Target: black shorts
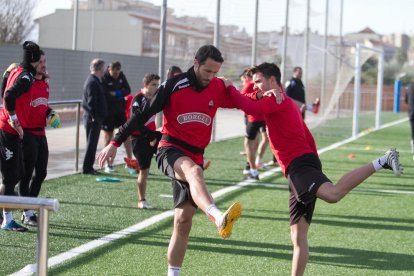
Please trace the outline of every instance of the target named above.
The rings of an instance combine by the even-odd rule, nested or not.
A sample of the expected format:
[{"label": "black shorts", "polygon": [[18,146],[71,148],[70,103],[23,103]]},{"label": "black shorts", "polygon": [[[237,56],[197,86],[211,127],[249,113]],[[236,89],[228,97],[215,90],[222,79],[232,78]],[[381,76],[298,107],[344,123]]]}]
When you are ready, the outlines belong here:
[{"label": "black shorts", "polygon": [[196,209],[197,207],[191,195],[189,184],[187,182],[181,181],[176,179],[173,167],[176,160],[181,157],[187,156],[185,153],[175,147],[168,146],[170,147],[160,147],[157,152],[156,157],[157,164],[159,169],[167,176],[171,179],[171,183],[173,192],[174,208],[178,208],[180,204],[189,201]]},{"label": "black shorts", "polygon": [[288,168],[288,178],[290,195],[289,198],[290,220],[290,225],[297,224],[302,216],[304,216],[308,223],[311,223],[317,197],[316,196],[317,191],[322,184],[326,182],[332,182],[322,171],[322,166],[318,157],[315,154],[311,153],[310,154],[306,154],[294,159]]},{"label": "black shorts", "polygon": [[[154,147],[150,146],[150,142],[148,138],[144,137],[133,137],[132,140],[133,153],[138,162],[140,169],[149,169],[151,165],[151,161],[153,156],[157,151],[158,142]],[[161,140],[161,133],[157,131],[157,141]]]},{"label": "black shorts", "polygon": [[123,125],[126,121],[126,116],[124,111],[120,111],[118,112],[110,113],[103,121],[102,129],[105,131],[109,132],[113,132],[115,128],[118,128]]},{"label": "black shorts", "polygon": [[255,140],[257,135],[259,131],[262,132],[266,132],[266,126],[265,121],[258,121],[256,122],[247,122],[246,127],[246,135],[245,137],[250,140]]}]

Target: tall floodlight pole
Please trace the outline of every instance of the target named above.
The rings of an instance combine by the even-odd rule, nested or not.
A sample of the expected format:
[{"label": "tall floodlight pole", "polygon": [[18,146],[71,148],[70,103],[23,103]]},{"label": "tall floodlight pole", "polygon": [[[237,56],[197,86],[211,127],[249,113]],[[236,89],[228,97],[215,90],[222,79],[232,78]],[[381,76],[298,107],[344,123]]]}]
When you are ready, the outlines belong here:
[{"label": "tall floodlight pole", "polygon": [[95,1],[92,1],[91,14],[91,25],[90,42],[90,51],[94,51],[94,36],[95,30]]},{"label": "tall floodlight pole", "polygon": [[283,50],[282,55],[281,74],[281,79],[283,83],[284,81],[286,64],[287,52],[287,40],[288,32],[289,26],[288,28],[289,16],[289,0],[286,0],[285,22],[283,33]]},{"label": "tall floodlight pole", "polygon": [[[338,45],[337,50],[338,48],[338,54],[339,58],[337,64],[337,78],[336,82],[339,83],[341,75],[342,62],[343,56],[343,4],[344,4],[343,0],[340,0],[340,8],[339,27]],[[336,105],[336,117],[339,118],[340,112],[340,99],[338,98]]]},{"label": "tall floodlight pole", "polygon": [[73,28],[73,33],[72,46],[72,50],[77,50],[77,38],[78,20],[78,1],[80,0],[75,0],[74,3],[74,11]]},{"label": "tall floodlight pole", "polygon": [[[216,5],[216,20],[214,30],[214,46],[217,48],[219,48],[220,40],[220,11],[221,1],[219,0],[217,0]],[[211,141],[215,141],[216,135],[216,120],[214,117],[213,122],[212,133],[211,137]]]},{"label": "tall floodlight pole", "polygon": [[[159,70],[158,72],[161,79],[163,82],[165,79],[165,44],[166,32],[167,10],[167,0],[163,0],[163,3],[161,7],[160,24],[160,31],[159,62]],[[163,117],[162,112],[159,112],[157,118],[157,127],[163,126],[162,125],[163,121]]]},{"label": "tall floodlight pole", "polygon": [[304,43],[304,52],[303,69],[303,76],[305,88],[307,86],[308,82],[308,66],[309,52],[309,48],[310,28],[310,4],[311,0],[307,0],[306,20],[306,25]]},{"label": "tall floodlight pole", "polygon": [[323,44],[323,64],[321,82],[321,108],[323,111],[326,105],[326,95],[325,97],[326,91],[326,81],[327,61],[328,41],[328,25],[329,5],[329,0],[326,0],[325,15],[325,27]]},{"label": "tall floodlight pole", "polygon": [[217,0],[216,7],[216,20],[214,28],[214,46],[217,48],[219,48],[220,40],[220,12],[221,0]]},{"label": "tall floodlight pole", "polygon": [[254,27],[254,31],[252,41],[252,51],[251,64],[252,66],[256,64],[257,52],[257,40],[258,22],[258,16],[259,4],[259,0],[256,0],[255,3],[255,14]]}]

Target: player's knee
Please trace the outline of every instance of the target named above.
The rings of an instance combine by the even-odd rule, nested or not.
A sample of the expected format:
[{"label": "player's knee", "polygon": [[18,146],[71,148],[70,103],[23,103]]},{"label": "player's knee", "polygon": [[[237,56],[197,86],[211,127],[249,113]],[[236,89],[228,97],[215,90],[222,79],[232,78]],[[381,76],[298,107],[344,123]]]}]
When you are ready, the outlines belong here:
[{"label": "player's knee", "polygon": [[193,175],[201,175],[203,174],[203,170],[200,166],[196,165],[195,165],[191,167],[190,173]]},{"label": "player's knee", "polygon": [[175,228],[177,232],[177,234],[181,236],[182,237],[186,237],[189,235],[192,225],[192,219],[188,217],[181,217],[176,220],[176,226]]}]

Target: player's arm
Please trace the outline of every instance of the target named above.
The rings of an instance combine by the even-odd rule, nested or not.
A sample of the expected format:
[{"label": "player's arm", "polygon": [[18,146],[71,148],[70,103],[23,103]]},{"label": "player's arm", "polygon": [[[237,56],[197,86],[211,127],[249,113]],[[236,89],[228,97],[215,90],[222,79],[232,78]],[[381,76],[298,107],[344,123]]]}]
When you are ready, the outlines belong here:
[{"label": "player's arm", "polygon": [[23,130],[21,126],[15,111],[16,107],[16,101],[18,97],[27,92],[28,92],[33,82],[32,76],[27,72],[22,72],[17,78],[14,84],[5,92],[4,96],[5,108],[9,115],[9,123],[16,131],[19,135],[20,138],[23,138]]},{"label": "player's arm", "polygon": [[112,144],[119,147],[129,136],[134,130],[139,130],[143,128],[150,117],[155,114],[161,111],[165,105],[169,102],[170,93],[170,89],[164,84],[160,86],[155,94],[152,99],[145,104],[141,109],[137,109],[132,113],[130,118],[124,125],[120,127],[117,133],[111,143]]},{"label": "player's arm", "polygon": [[99,105],[98,101],[98,97],[100,97],[100,88],[96,82],[92,82],[87,85],[86,89],[87,99],[87,105],[89,108],[89,113],[91,116],[93,122],[97,117]]},{"label": "player's arm", "polygon": [[121,73],[121,77],[123,81],[123,86],[121,90],[122,94],[122,97],[124,97],[130,94],[131,94],[131,89],[129,84],[124,74],[123,73],[122,71]]}]

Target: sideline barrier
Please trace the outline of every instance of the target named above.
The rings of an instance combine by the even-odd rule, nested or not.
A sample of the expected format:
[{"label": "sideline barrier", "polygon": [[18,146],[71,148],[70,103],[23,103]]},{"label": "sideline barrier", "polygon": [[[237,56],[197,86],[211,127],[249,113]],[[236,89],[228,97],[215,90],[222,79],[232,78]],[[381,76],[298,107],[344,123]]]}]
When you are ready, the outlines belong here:
[{"label": "sideline barrier", "polygon": [[39,210],[38,224],[38,228],[37,259],[37,263],[35,271],[36,275],[47,275],[48,249],[48,211],[57,211],[59,208],[59,203],[57,199],[35,198],[12,196],[0,196],[0,208],[19,209],[35,209]]}]

